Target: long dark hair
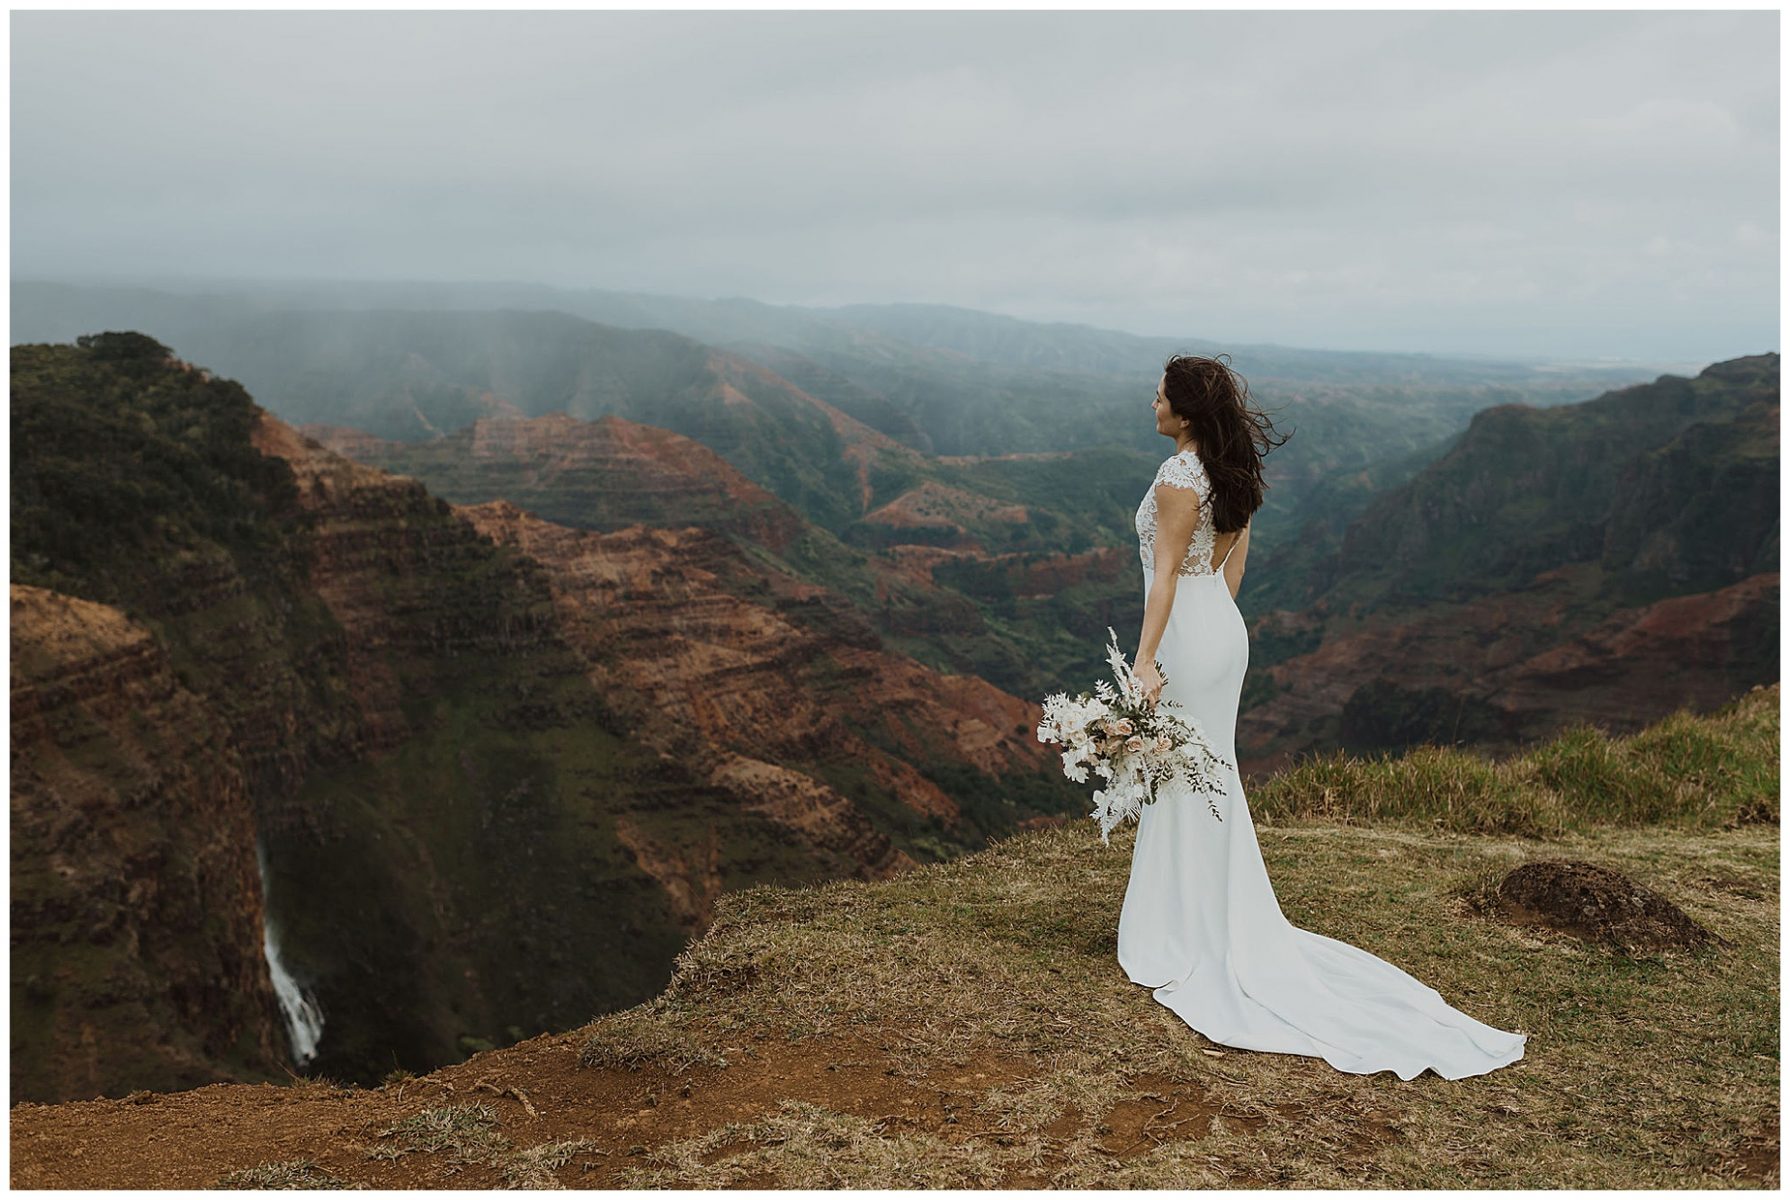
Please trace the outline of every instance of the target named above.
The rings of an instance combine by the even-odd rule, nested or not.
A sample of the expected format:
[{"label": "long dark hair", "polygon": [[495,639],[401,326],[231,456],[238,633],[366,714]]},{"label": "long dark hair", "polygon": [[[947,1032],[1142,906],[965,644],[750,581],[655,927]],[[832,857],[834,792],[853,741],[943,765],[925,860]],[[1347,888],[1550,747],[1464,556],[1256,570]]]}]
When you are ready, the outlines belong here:
[{"label": "long dark hair", "polygon": [[1227,364],[1228,354],[1209,357],[1173,354],[1164,365],[1164,394],[1172,411],[1189,422],[1189,430],[1212,485],[1213,516],[1216,532],[1227,533],[1241,529],[1263,502],[1266,490],[1261,461],[1272,448],[1285,443],[1287,436],[1273,440],[1274,427],[1267,416],[1250,405],[1247,381]]}]

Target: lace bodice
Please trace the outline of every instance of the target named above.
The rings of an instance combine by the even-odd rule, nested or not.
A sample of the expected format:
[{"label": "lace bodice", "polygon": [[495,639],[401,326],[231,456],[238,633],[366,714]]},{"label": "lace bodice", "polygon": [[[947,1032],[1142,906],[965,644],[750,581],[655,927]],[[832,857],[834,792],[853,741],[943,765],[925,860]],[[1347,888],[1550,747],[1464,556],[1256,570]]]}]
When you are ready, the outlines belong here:
[{"label": "lace bodice", "polygon": [[1187,450],[1170,457],[1162,463],[1136,514],[1135,522],[1142,564],[1146,572],[1154,572],[1158,509],[1154,487],[1165,484],[1195,491],[1200,501],[1198,517],[1185,560],[1176,573],[1181,576],[1214,575],[1211,564],[1217,536],[1210,497],[1211,485],[1206,469],[1195,451]]}]

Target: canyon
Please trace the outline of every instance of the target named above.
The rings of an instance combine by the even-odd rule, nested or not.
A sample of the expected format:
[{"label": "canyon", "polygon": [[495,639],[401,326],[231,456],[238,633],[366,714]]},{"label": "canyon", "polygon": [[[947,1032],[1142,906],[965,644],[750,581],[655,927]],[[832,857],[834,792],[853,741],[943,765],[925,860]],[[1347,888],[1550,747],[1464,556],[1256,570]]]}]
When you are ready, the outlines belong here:
[{"label": "canyon", "polygon": [[[15,480],[14,764],[14,868],[23,920],[15,932],[15,1003],[38,1016],[16,1026],[15,1088],[43,1098],[191,1086],[198,1078],[273,1079],[294,1047],[263,952],[263,923],[278,925],[282,960],[326,1021],[312,1069],[365,1080],[397,1064],[426,1067],[652,996],[723,888],[892,873],[969,849],[1025,823],[1060,821],[1079,801],[1033,734],[1038,707],[974,677],[946,675],[886,649],[847,601],[766,565],[714,532],[627,527],[608,534],[551,525],[506,502],[458,509],[416,483],[332,453],[153,341],[109,335],[84,347],[14,347],[15,419],[35,450]],[[120,897],[160,892],[154,941],[182,964],[144,958],[152,941],[119,924]],[[167,822],[195,803],[229,807],[231,820],[207,828],[226,845],[190,848]],[[147,497],[144,509],[66,537],[77,488],[112,512],[123,495]],[[139,737],[194,776],[161,774],[180,795],[152,804]],[[231,1017],[198,1031],[177,1023],[217,999],[180,981],[195,976],[232,993]],[[83,811],[80,870],[57,869],[70,805]],[[183,889],[168,874],[171,855],[222,855]],[[152,1056],[99,1053],[131,1041],[173,1048]],[[247,505],[220,518],[202,500],[233,493]],[[100,436],[127,444],[109,461],[85,453]],[[112,841],[158,847],[116,860],[99,849]],[[79,752],[93,763],[73,784],[60,764]],[[102,985],[75,968],[88,955],[105,959]],[[125,719],[117,736],[93,727]]]},{"label": "canyon", "polygon": [[[41,1100],[282,1078],[293,1066],[367,1083],[396,1068],[426,1070],[653,997],[724,894],[757,885],[888,878],[984,847],[1014,831],[1082,819],[1087,799],[1034,736],[1039,695],[1098,677],[1104,627],[1135,639],[1139,564],[1129,537],[1128,455],[1100,451],[931,458],[734,356],[703,357],[683,418],[701,438],[618,414],[529,413],[492,389],[461,424],[403,442],[337,423],[291,424],[217,374],[139,333],[13,347],[14,1088]],[[1272,604],[1241,592],[1253,648],[1237,740],[1245,772],[1273,772],[1309,752],[1396,750],[1431,741],[1505,754],[1579,721],[1627,732],[1682,706],[1704,711],[1777,676],[1776,371],[1774,354],[1556,409],[1489,408],[1441,455],[1256,555]],[[647,338],[639,361],[692,369],[682,344]],[[792,460],[771,430],[811,433]]]}]

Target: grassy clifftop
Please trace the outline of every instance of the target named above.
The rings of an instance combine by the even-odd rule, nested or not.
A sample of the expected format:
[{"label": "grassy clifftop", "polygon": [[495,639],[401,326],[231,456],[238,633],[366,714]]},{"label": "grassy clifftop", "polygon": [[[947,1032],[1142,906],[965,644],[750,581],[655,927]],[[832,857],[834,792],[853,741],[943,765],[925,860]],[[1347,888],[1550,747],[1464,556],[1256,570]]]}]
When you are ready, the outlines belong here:
[{"label": "grassy clifftop", "polygon": [[[1681,714],[1629,739],[1579,729],[1501,765],[1441,750],[1374,762],[1310,761],[1252,791],[1261,846],[1285,914],[1295,923],[1360,945],[1406,968],[1478,1019],[1531,1033],[1526,1059],[1489,1075],[1454,1081],[1343,1074],[1317,1059],[1214,1046],[1125,979],[1114,958],[1114,931],[1129,864],[1130,830],[1103,849],[1089,827],[1043,828],[885,882],[754,888],[723,896],[715,924],[680,956],[669,989],[643,1005],[417,1077],[359,1090],[313,1081],[287,1090],[214,1087],[173,1096],[13,1109],[14,1186],[190,1186],[229,1181],[421,1186],[560,1185],[579,1187],[1384,1187],[1661,1188],[1776,1184],[1778,1167],[1778,688],[1773,685],[1706,717]],[[1554,858],[1595,862],[1662,894],[1727,943],[1692,953],[1629,954],[1544,928],[1506,923],[1479,904],[1489,885],[1520,865]]]}]

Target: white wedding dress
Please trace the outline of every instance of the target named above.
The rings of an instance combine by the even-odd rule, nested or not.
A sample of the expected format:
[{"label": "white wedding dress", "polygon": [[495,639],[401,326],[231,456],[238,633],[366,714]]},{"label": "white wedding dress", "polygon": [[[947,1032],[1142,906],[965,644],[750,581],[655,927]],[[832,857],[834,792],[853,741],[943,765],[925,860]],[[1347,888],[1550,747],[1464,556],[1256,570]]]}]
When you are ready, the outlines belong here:
[{"label": "white wedding dress", "polygon": [[[1407,1081],[1429,1068],[1448,1080],[1482,1074],[1522,1058],[1526,1034],[1501,1031],[1449,1006],[1438,992],[1381,957],[1345,942],[1292,925],[1282,913],[1266,872],[1240,779],[1232,765],[1223,795],[1166,794],[1142,808],[1117,934],[1117,958],[1131,981],[1153,988],[1154,997],[1213,1042],[1245,1049],[1318,1056],[1345,1073],[1369,1074],[1389,1069]],[[1216,543],[1208,475],[1196,452],[1187,450],[1163,462],[1154,483],[1193,489],[1201,500],[1198,524],[1177,579],[1174,602],[1157,655],[1166,679],[1162,693],[1201,723],[1217,753],[1234,765],[1236,718],[1248,657],[1247,627],[1223,577],[1223,562],[1211,563]],[[1147,598],[1152,581],[1157,509],[1153,484],[1136,516]],[[1224,820],[1214,820],[1207,800],[1215,800]]]}]

